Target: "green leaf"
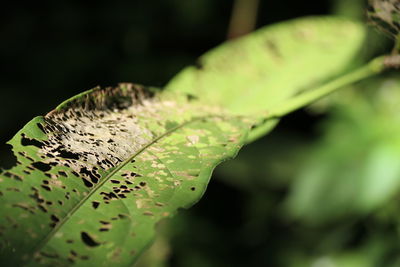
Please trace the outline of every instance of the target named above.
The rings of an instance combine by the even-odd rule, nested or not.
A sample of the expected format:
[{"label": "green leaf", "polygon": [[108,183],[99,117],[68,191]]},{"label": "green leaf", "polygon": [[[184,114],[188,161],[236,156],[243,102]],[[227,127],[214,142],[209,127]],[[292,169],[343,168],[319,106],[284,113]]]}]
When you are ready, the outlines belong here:
[{"label": "green leaf", "polygon": [[82,93],[64,102],[46,116],[33,118],[10,142],[17,160],[17,165],[0,173],[0,262],[4,265],[49,266],[86,265],[101,266],[110,265],[127,266],[133,264],[152,239],[155,225],[161,219],[170,217],[180,208],[187,208],[200,199],[205,190],[213,168],[222,161],[234,157],[245,142],[270,130],[278,122],[268,117],[276,108],[292,104],[301,93],[341,72],[358,47],[363,36],[363,28],[356,23],[336,18],[307,18],[272,26],[243,39],[226,44],[201,58],[202,69],[189,68],[171,82],[163,92],[123,83],[118,88],[95,89]]},{"label": "green leaf", "polygon": [[353,90],[346,90],[330,98],[335,108],[324,125],[323,137],[306,151],[303,155],[306,163],[297,172],[297,177],[292,186],[286,202],[287,209],[291,217],[312,224],[321,224],[351,216],[365,216],[377,211],[383,211],[388,208],[400,191],[400,168],[398,161],[400,154],[400,116],[399,118],[400,81],[399,77],[394,76],[389,78],[370,80],[360,84]]},{"label": "green leaf", "polygon": [[19,164],[0,175],[0,207],[1,261],[3,265],[19,264],[34,265],[38,264],[60,266],[72,263],[83,266],[92,265],[116,264],[126,266],[132,263],[153,237],[155,223],[163,218],[170,217],[179,208],[189,207],[199,199],[205,190],[212,170],[220,161],[233,157],[242,145],[252,120],[226,115],[219,109],[188,101],[186,97],[169,94],[150,94],[141,87],[124,84],[117,88],[98,89],[87,92],[65,103],[44,117],[37,117],[27,124],[10,142]]},{"label": "green leaf", "polygon": [[[361,24],[350,20],[334,17],[307,17],[284,22],[263,28],[247,36],[226,43],[212,50],[199,58],[197,65],[188,67],[171,80],[166,87],[166,90],[184,92],[211,104],[222,106],[234,114],[257,114],[265,117],[265,112],[271,113],[285,105],[289,105],[297,96],[326,82],[343,72],[359,49],[365,37],[365,29]],[[250,138],[254,139],[265,134],[275,126],[277,121],[271,120],[254,128]]]}]

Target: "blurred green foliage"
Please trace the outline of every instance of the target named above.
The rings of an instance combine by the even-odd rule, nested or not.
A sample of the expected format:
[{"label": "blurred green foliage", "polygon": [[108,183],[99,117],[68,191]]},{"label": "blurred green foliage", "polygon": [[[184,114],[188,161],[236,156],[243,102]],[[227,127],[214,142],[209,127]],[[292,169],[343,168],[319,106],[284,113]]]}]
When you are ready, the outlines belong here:
[{"label": "blurred green foliage", "polygon": [[[272,134],[244,148],[237,159],[218,168],[202,201],[191,209],[160,225],[163,234],[137,266],[211,266],[268,266],[357,267],[400,266],[399,218],[400,202],[400,168],[398,163],[400,151],[400,77],[397,71],[383,77],[378,77],[346,89],[319,103],[319,113],[315,113],[317,105],[310,112],[300,111],[286,117]],[[14,1],[1,18],[0,31],[2,38],[0,45],[0,57],[4,70],[0,78],[1,146],[34,115],[44,113],[65,98],[98,84],[108,85],[123,81],[131,81],[162,86],[181,68],[194,62],[196,57],[225,39],[232,1],[201,0],[179,1],[150,1],[100,1],[83,3],[75,1],[44,1],[21,6]],[[258,26],[303,15],[324,14],[334,11],[350,17],[363,18],[366,1],[331,0],[327,1],[260,1]],[[388,50],[382,36],[375,36],[366,45],[365,56]],[[7,147],[0,147],[0,157],[5,158]]]},{"label": "blurred green foliage", "polygon": [[[295,217],[300,218],[310,223],[322,223],[348,215],[364,216],[377,209],[382,207],[399,193],[400,183],[400,165],[396,163],[400,157],[400,119],[398,115],[400,102],[400,77],[393,76],[385,79],[373,79],[358,86],[353,90],[345,90],[331,97],[331,118],[323,123],[324,136],[314,144],[315,148],[308,153],[307,162],[303,164],[297,179],[291,184],[292,189],[287,203],[290,214]],[[323,202],[324,209],[320,209]]]}]

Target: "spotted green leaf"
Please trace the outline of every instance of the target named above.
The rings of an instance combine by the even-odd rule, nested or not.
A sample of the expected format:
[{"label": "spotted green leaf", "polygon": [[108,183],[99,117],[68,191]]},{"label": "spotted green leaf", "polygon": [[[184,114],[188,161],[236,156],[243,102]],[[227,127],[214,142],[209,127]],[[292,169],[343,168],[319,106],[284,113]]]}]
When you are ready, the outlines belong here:
[{"label": "spotted green leaf", "polygon": [[153,238],[155,224],[162,219],[170,217],[180,208],[188,208],[200,199],[205,190],[212,171],[221,161],[232,158],[254,133],[263,134],[277,122],[268,120],[268,116],[277,107],[288,104],[306,89],[326,80],[341,71],[360,43],[363,33],[362,27],[355,23],[335,18],[308,18],[277,25],[216,49],[201,59],[201,69],[189,68],[172,81],[163,92],[130,84],[122,84],[116,88],[94,89],[71,98],[43,117],[34,118],[9,141],[17,160],[17,165],[0,173],[0,262],[2,266],[68,266],[73,264],[77,266],[131,266]]},{"label": "spotted green leaf", "polygon": [[88,262],[94,266],[111,265],[126,266],[132,263],[147,245],[153,234],[155,223],[174,214],[177,209],[190,206],[200,198],[204,191],[213,168],[222,160],[233,157],[242,145],[250,125],[255,122],[248,118],[226,115],[218,108],[192,102],[185,97],[168,94],[151,94],[142,87],[126,84],[119,87],[93,90],[63,104],[57,109],[43,117],[37,117],[30,122],[10,141],[19,164],[0,175],[0,202],[1,263],[13,264],[61,266],[73,263],[79,266],[87,266]]}]

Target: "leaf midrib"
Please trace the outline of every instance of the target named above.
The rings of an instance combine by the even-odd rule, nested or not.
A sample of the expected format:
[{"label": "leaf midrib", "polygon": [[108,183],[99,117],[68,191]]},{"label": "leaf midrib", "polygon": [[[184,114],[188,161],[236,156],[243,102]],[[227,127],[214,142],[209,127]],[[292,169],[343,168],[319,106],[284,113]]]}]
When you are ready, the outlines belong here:
[{"label": "leaf midrib", "polygon": [[168,130],[164,133],[158,136],[149,142],[141,148],[131,156],[121,163],[116,167],[108,174],[85,196],[71,209],[49,233],[39,244],[35,249],[33,249],[27,262],[27,263],[31,262],[34,256],[35,255],[42,250],[45,246],[53,237],[58,231],[75,213],[84,203],[113,176],[127,164],[144,151],[149,147],[161,140],[163,138],[178,130],[191,123],[208,118],[213,117],[221,117],[218,115],[210,115],[206,116],[200,117],[195,117],[187,121]]}]

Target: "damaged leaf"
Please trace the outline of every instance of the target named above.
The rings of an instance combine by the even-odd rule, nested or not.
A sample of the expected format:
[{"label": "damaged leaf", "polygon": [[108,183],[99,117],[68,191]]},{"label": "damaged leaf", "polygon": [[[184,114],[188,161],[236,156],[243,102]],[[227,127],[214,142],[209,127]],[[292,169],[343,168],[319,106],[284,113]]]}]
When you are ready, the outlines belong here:
[{"label": "damaged leaf", "polygon": [[309,18],[276,25],[239,40],[226,44],[204,56],[198,68],[187,68],[162,91],[130,84],[122,84],[115,88],[95,89],[80,94],[64,102],[46,116],[33,119],[9,141],[17,160],[17,165],[0,173],[0,263],[5,266],[66,266],[70,265],[87,266],[132,265],[153,238],[155,224],[162,219],[170,217],[180,208],[190,207],[203,196],[213,168],[222,161],[233,157],[256,131],[258,136],[267,132],[278,121],[267,119],[275,107],[286,104],[304,91],[338,74],[344,67],[361,42],[364,33],[362,27],[353,22],[331,18]]},{"label": "damaged leaf", "polygon": [[371,22],[375,25],[383,32],[388,34],[395,39],[399,38],[400,28],[400,2],[397,0],[370,0],[369,2],[370,6],[370,10],[367,12]]},{"label": "damaged leaf", "polygon": [[190,102],[187,97],[165,94],[152,94],[142,87],[124,84],[116,88],[96,89],[66,103],[44,117],[37,117],[27,124],[10,142],[18,159],[18,165],[2,173],[0,177],[0,199],[2,203],[0,212],[1,264],[52,265],[67,265],[72,263],[84,266],[89,260],[91,265],[101,265],[105,262],[126,266],[134,261],[152,237],[156,222],[175,213],[178,208],[190,206],[200,198],[204,191],[213,168],[221,161],[234,156],[240,147],[253,120],[226,115],[220,109]]}]

